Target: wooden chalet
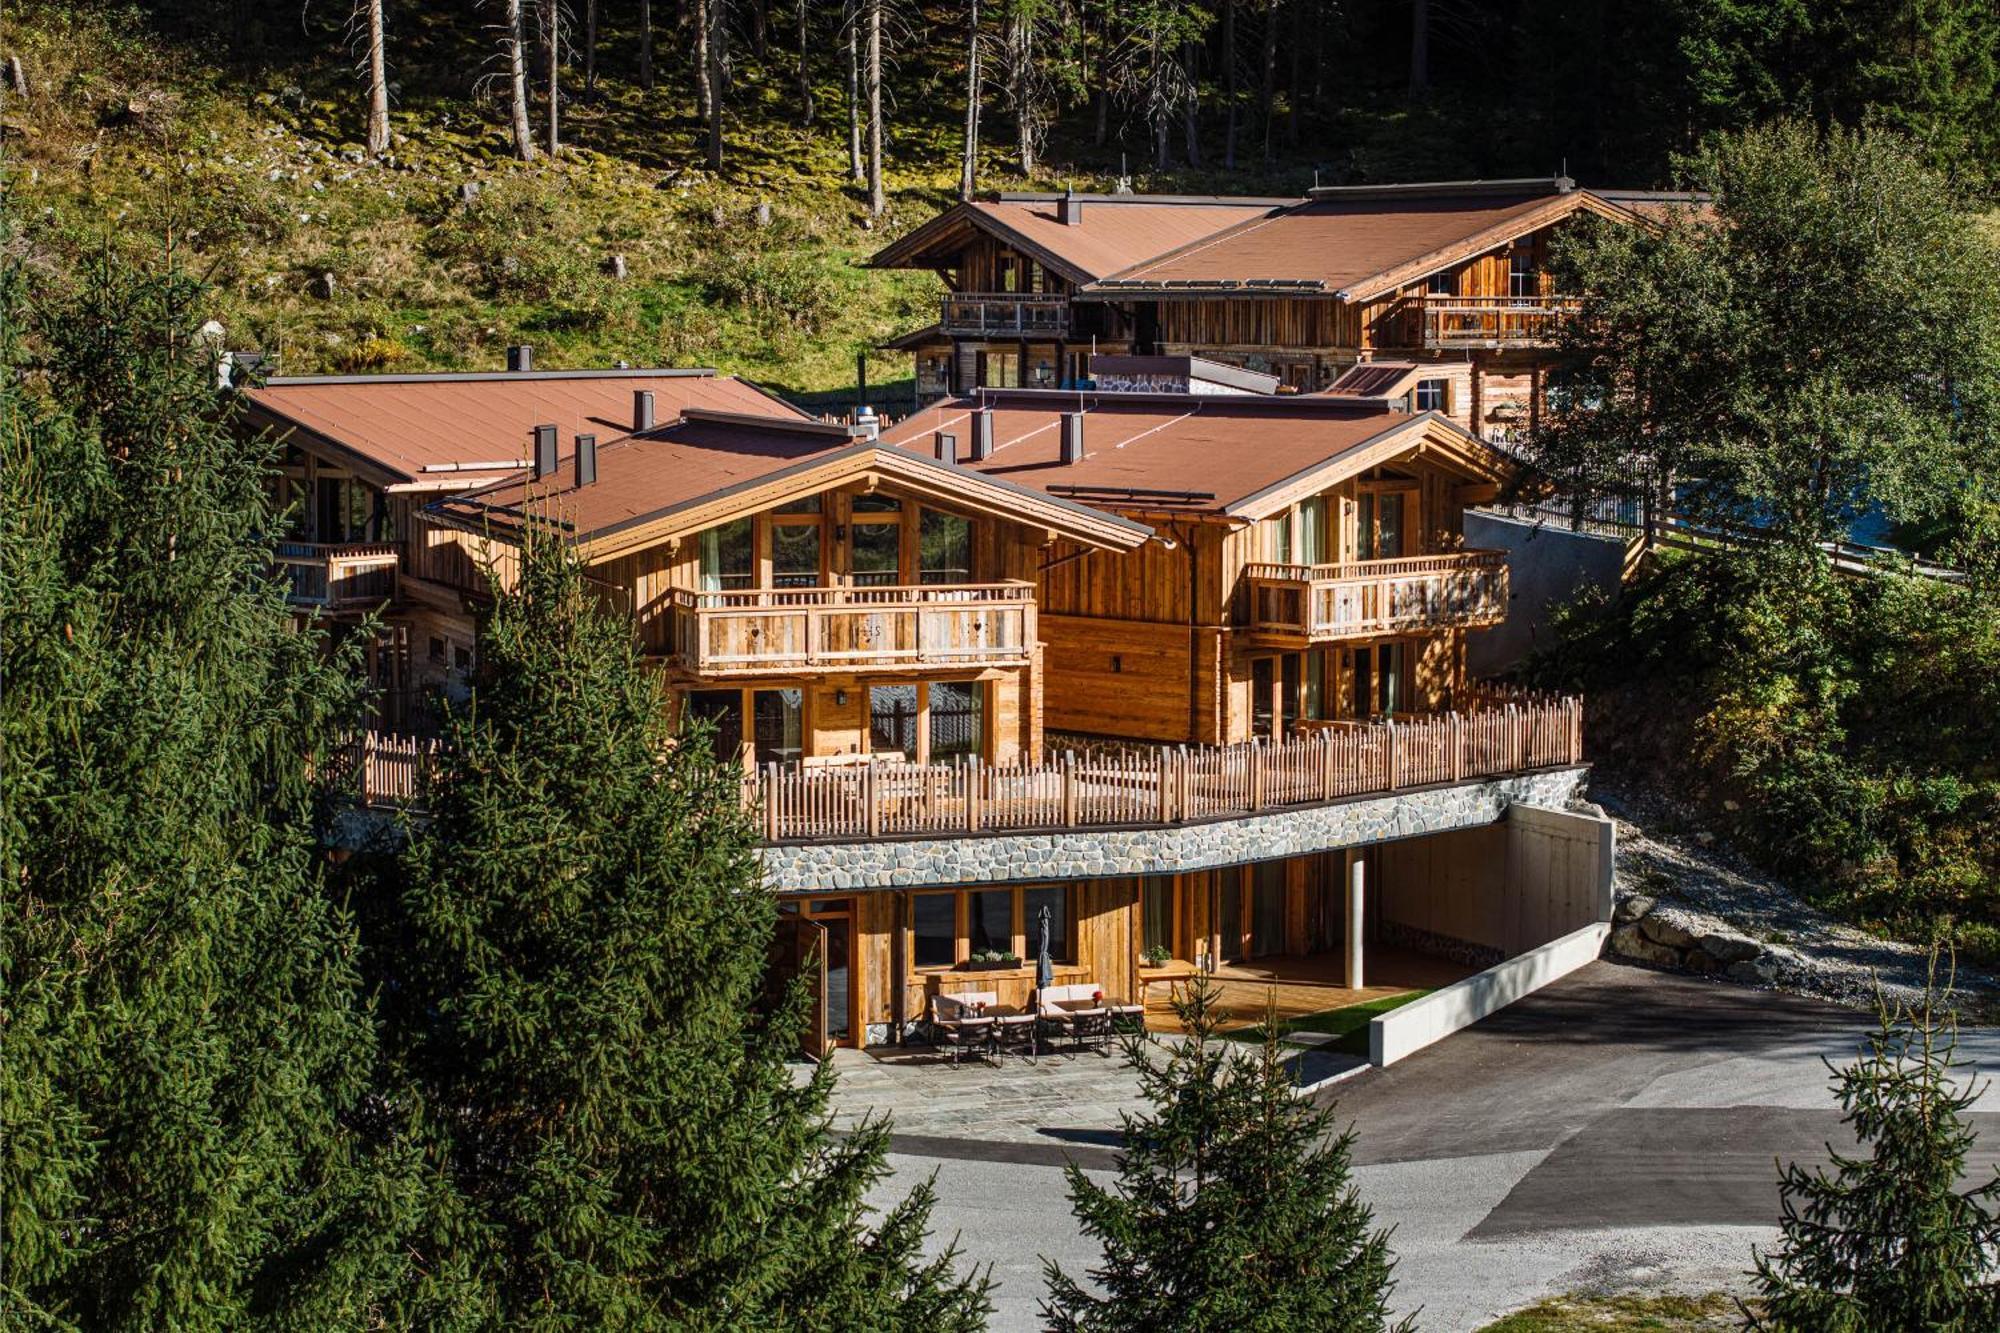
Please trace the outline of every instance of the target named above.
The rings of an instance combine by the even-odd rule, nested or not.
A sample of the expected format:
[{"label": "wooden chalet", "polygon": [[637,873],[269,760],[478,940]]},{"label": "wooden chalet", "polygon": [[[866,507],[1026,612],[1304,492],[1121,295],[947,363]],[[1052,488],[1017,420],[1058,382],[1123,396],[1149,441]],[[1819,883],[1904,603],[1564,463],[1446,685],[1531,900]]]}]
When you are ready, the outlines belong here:
[{"label": "wooden chalet", "polygon": [[[1510,440],[1530,427],[1539,407],[1554,325],[1574,304],[1552,286],[1550,241],[1580,214],[1636,223],[1676,200],[1632,191],[1592,191],[1555,179],[1317,188],[1303,200],[1248,200],[1232,222],[1134,260],[1116,271],[1060,286],[1060,300],[1048,300],[1047,321],[1101,335],[1098,351],[1200,357],[1274,375],[1288,392],[1327,390],[1357,364],[1386,360],[1406,366],[1395,393],[1411,411],[1436,411],[1486,440]],[[1054,209],[1088,224],[1096,211],[1118,218],[1122,196],[1002,197],[996,202],[959,206],[877,254],[877,266],[936,268],[951,289],[946,306],[989,277],[991,256],[1025,252],[1025,244],[1002,237],[999,219],[1023,210]],[[1056,358],[1037,376],[1016,378],[1009,363],[979,362],[973,332],[944,320],[934,329],[891,345],[918,355],[918,398],[976,386],[1088,384],[1088,364]],[[1216,200],[1152,202],[1152,214],[1191,210],[1190,225],[1206,226],[1218,216]],[[1037,249],[1059,254],[1063,235],[1049,227],[1036,234]]]}]

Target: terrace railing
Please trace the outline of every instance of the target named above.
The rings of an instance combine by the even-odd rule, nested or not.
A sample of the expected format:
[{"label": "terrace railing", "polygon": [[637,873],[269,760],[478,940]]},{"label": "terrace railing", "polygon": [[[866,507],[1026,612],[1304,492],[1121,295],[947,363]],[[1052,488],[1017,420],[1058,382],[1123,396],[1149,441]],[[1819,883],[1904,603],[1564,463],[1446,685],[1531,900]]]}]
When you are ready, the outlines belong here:
[{"label": "terrace railing", "polygon": [[1001,293],[962,293],[941,299],[939,324],[942,332],[953,335],[983,337],[1063,336],[1069,326],[1069,298],[1060,295]]},{"label": "terrace railing", "polygon": [[1493,777],[1581,763],[1581,700],[1563,697],[1403,722],[1334,724],[1287,742],[1173,749],[1081,760],[1072,754],[1039,762],[1004,765],[873,763],[831,769],[768,765],[746,778],[745,800],[758,812],[768,842],[855,840],[885,836],[952,836],[1089,827],[1140,827],[1228,817],[1429,785]]},{"label": "terrace railing", "polygon": [[672,652],[684,669],[702,676],[719,677],[775,671],[820,672],[884,666],[994,666],[1027,664],[1036,640],[1034,586],[1024,581],[981,584],[788,588],[735,591],[674,591],[669,602]]},{"label": "terrace railing", "polygon": [[1426,295],[1421,298],[1422,342],[1425,348],[1435,350],[1549,345],[1554,339],[1556,323],[1579,308],[1574,297],[1554,296],[1511,297]]},{"label": "terrace railing", "polygon": [[1509,593],[1508,570],[1504,551],[1472,550],[1445,554],[1311,566],[1264,563],[1246,565],[1249,629],[1261,635],[1321,641],[1370,636],[1420,629],[1487,626],[1505,618]]},{"label": "terrace railing", "polygon": [[288,600],[294,604],[329,608],[376,606],[397,596],[400,547],[394,543],[322,544],[286,541],[275,544],[275,561],[288,580]]}]

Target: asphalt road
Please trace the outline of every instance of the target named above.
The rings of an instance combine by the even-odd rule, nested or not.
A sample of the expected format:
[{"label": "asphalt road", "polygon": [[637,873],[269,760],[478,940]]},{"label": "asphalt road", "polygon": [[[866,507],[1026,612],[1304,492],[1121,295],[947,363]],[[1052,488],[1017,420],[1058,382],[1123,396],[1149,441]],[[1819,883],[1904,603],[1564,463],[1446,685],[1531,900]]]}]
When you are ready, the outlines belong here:
[{"label": "asphalt road", "polygon": [[[1367,1072],[1324,1093],[1356,1127],[1356,1181],[1380,1221],[1395,1228],[1400,1311],[1416,1310],[1425,1329],[1470,1329],[1546,1295],[1585,1287],[1713,1289],[1740,1284],[1753,1247],[1775,1241],[1778,1160],[1824,1161],[1828,1143],[1847,1145],[1822,1057],[1844,1062],[1872,1026],[1868,1016],[1810,1001],[1599,962],[1395,1067]],[[899,1139],[888,1196],[935,1172],[940,1241],[955,1235],[968,1260],[990,1264],[1000,1284],[998,1329],[1037,1328],[1043,1255],[1081,1273],[1096,1255],[1070,1217],[1060,1166],[1065,1160],[1108,1174],[1116,1147],[1052,1124],[1048,1144],[990,1144],[967,1138]],[[1984,1175],[2000,1164],[2000,1097],[1989,1088],[1973,1118],[1982,1135],[1973,1170]],[[2000,1030],[1965,1033],[1960,1054],[1978,1070],[2000,1072]]]}]

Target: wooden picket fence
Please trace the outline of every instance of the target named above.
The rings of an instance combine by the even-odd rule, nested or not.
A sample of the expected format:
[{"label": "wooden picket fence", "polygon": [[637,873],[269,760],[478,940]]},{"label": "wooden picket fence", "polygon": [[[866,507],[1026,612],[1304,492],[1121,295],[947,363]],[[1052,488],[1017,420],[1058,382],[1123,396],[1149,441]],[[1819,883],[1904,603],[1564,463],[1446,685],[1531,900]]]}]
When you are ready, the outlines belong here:
[{"label": "wooden picket fence", "polygon": [[745,799],[759,813],[767,842],[779,842],[1157,825],[1208,819],[1581,763],[1581,699],[1534,697],[1473,711],[1398,722],[1333,724],[1291,741],[1215,747],[1170,747],[1081,759],[1070,753],[1042,762],[989,765],[975,760],[941,766],[879,761],[829,769],[770,764],[746,778]]},{"label": "wooden picket fence", "polygon": [[382,806],[406,806],[418,801],[443,742],[437,740],[366,731],[333,754],[330,775],[337,785],[352,781],[364,804]]}]

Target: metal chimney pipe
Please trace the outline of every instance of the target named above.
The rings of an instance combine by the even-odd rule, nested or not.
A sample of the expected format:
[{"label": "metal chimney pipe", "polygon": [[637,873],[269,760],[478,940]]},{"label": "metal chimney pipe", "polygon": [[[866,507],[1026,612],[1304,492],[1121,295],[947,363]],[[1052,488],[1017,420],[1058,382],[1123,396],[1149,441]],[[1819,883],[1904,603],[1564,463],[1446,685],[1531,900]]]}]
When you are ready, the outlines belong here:
[{"label": "metal chimney pipe", "polygon": [[969,461],[977,463],[987,460],[993,452],[993,416],[991,407],[981,406],[971,412],[972,430]]},{"label": "metal chimney pipe", "polygon": [[656,422],[654,392],[646,390],[636,390],[633,396],[633,429],[636,434],[654,429]]},{"label": "metal chimney pipe", "polygon": [[555,473],[558,465],[558,428],[552,424],[534,426],[534,443],[532,476],[536,479],[542,479]]},{"label": "metal chimney pipe", "polygon": [[939,431],[935,437],[935,454],[938,461],[948,464],[955,464],[957,460],[957,442],[955,434]]},{"label": "metal chimney pipe", "polygon": [[1084,414],[1079,411],[1063,413],[1061,419],[1061,461],[1065,466],[1081,463],[1084,455]]},{"label": "metal chimney pipe", "polygon": [[531,345],[521,344],[507,347],[507,370],[511,373],[527,372],[533,370],[533,350]]},{"label": "metal chimney pipe", "polygon": [[575,487],[580,488],[594,484],[597,480],[597,442],[595,434],[577,434],[575,438],[574,471]]}]

